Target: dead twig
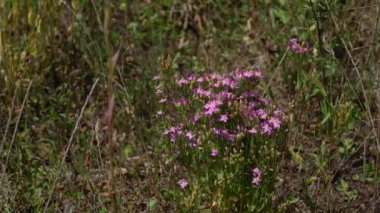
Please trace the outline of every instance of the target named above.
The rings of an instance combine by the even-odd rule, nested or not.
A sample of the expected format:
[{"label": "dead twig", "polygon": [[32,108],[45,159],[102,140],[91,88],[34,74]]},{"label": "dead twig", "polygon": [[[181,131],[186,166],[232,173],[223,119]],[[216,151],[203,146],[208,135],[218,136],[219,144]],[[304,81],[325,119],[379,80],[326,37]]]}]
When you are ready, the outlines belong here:
[{"label": "dead twig", "polygon": [[54,191],[56,185],[59,177],[61,173],[63,167],[66,161],[66,158],[70,149],[71,145],[73,141],[74,136],[78,128],[79,124],[80,121],[83,115],[85,109],[94,90],[99,80],[99,78],[97,78],[94,83],[87,97],[86,98],[84,105],[82,107],[79,115],[74,128],[70,137],[69,141],[62,159],[61,162],[60,166],[56,175],[53,183],[51,189],[48,199],[45,205],[44,210],[43,212],[46,213]]},{"label": "dead twig", "polygon": [[17,92],[17,86],[14,92],[14,95],[12,100],[11,109],[9,110],[9,114],[5,130],[2,140],[0,150],[0,155],[1,157],[1,153],[2,153],[6,138],[9,128],[12,116],[12,114],[14,107],[15,99]]},{"label": "dead twig", "polygon": [[27,98],[30,90],[33,83],[33,80],[31,80],[28,87],[22,103],[22,105],[19,113],[18,116],[15,127],[13,133],[10,145],[5,162],[4,167],[4,172],[1,179],[2,180],[5,173],[6,169],[9,159],[12,149],[16,136],[18,128],[19,123],[21,118],[22,113],[24,109]]}]

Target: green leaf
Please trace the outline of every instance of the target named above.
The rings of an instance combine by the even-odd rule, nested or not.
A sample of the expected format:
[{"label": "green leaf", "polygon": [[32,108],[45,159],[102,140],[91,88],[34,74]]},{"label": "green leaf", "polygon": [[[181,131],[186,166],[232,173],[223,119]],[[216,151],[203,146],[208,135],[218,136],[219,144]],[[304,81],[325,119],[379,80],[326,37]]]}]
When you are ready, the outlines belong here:
[{"label": "green leaf", "polygon": [[297,203],[300,199],[299,197],[293,197],[291,196],[288,200],[287,202],[288,204],[289,205]]},{"label": "green leaf", "polygon": [[283,24],[287,24],[289,22],[290,18],[290,16],[289,11],[281,9],[282,8],[277,7],[276,9],[275,7],[273,11],[275,16],[280,19],[280,20]]},{"label": "green leaf", "polygon": [[331,113],[329,111],[324,117],[322,121],[321,120],[321,125],[325,124],[331,117]]},{"label": "green leaf", "polygon": [[318,88],[320,92],[323,97],[327,97],[327,94],[322,83],[317,79],[313,78],[311,78],[312,83]]},{"label": "green leaf", "polygon": [[280,6],[284,6],[287,2],[287,0],[278,0],[278,2],[282,5]]},{"label": "green leaf", "polygon": [[148,211],[154,211],[156,208],[158,201],[156,198],[152,198],[154,199],[150,199],[147,206],[148,206]]},{"label": "green leaf", "polygon": [[125,157],[128,158],[129,157],[132,152],[133,154],[133,147],[131,145],[127,145],[124,149],[123,152]]}]

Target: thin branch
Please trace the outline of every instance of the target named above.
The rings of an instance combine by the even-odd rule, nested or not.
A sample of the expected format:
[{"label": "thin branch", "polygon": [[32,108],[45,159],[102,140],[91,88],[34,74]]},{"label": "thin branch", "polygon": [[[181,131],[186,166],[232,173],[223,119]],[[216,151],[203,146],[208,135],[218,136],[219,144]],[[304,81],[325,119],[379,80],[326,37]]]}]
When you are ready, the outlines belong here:
[{"label": "thin branch", "polygon": [[9,128],[12,116],[12,114],[14,107],[15,100],[17,92],[17,87],[16,87],[12,101],[11,109],[9,110],[9,114],[7,122],[6,127],[2,140],[0,150],[0,157],[2,154],[3,149],[5,142],[6,138]]},{"label": "thin branch", "polygon": [[95,88],[99,80],[99,78],[97,78],[94,83],[87,97],[86,98],[85,102],[81,109],[79,116],[77,120],[74,128],[71,135],[67,146],[59,168],[53,183],[48,199],[45,205],[44,210],[43,212],[46,213],[54,191],[56,185],[59,177],[62,171],[62,169],[64,165],[72,143],[74,138],[74,136],[78,128],[79,124],[80,121],[83,115],[84,111]]},{"label": "thin branch", "polygon": [[283,55],[279,63],[275,69],[273,74],[270,79],[264,91],[264,94],[266,94],[275,76],[277,75],[279,68],[283,62],[289,50],[289,49],[288,47],[286,51]]},{"label": "thin branch", "polygon": [[[318,17],[313,4],[312,0],[309,1],[311,6],[314,17],[317,27],[318,40],[318,44],[319,52],[322,56],[325,55],[325,52],[323,48],[323,30],[319,21],[319,17]],[[327,83],[326,81],[325,66],[322,66],[322,70],[323,80],[324,87],[326,87]]]},{"label": "thin branch", "polygon": [[[6,170],[6,169],[9,159],[11,152],[16,136],[19,123],[19,122],[21,118],[22,113],[24,109],[27,98],[33,82],[33,80],[31,80],[29,84],[28,88],[24,97],[20,112],[19,113],[16,123],[13,133],[9,149],[7,155],[6,160],[4,166],[4,174]],[[1,180],[3,177],[2,175],[2,177]]]}]

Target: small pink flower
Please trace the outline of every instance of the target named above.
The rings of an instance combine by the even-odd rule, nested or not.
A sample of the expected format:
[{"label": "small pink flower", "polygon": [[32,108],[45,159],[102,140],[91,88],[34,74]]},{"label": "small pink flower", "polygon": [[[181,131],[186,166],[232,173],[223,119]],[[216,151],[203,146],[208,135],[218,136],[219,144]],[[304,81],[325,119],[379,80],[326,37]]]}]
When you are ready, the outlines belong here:
[{"label": "small pink flower", "polygon": [[211,93],[209,90],[205,90],[201,88],[196,88],[194,91],[195,94],[198,94],[203,96],[208,97],[212,94]]},{"label": "small pink flower", "polygon": [[276,109],[278,110],[275,110],[273,114],[274,114],[274,116],[278,117],[279,116],[283,116],[284,114],[284,110],[280,109]]},{"label": "small pink flower", "polygon": [[212,73],[208,76],[212,79],[215,80],[221,79],[221,75],[220,75],[217,73]]},{"label": "small pink flower", "polygon": [[224,115],[221,115],[219,121],[226,123],[228,119],[228,117],[225,113]]},{"label": "small pink flower", "polygon": [[194,116],[193,122],[196,122],[202,117],[199,112],[196,112]]},{"label": "small pink flower", "polygon": [[184,179],[181,179],[177,182],[179,185],[181,189],[183,189],[189,185],[187,184],[189,184],[187,180],[183,178]]},{"label": "small pink flower", "polygon": [[205,113],[205,115],[211,115],[220,111],[220,108],[219,110],[218,106],[223,104],[223,102],[218,100],[213,100],[211,101],[210,101],[204,105]]},{"label": "small pink flower", "polygon": [[222,85],[227,86],[229,86],[231,82],[232,81],[228,78],[225,78],[221,81]]},{"label": "small pink flower", "polygon": [[258,109],[260,110],[257,110],[257,115],[258,115],[260,119],[266,119],[268,115],[269,114],[265,111],[267,110],[262,109]]},{"label": "small pink flower", "polygon": [[157,88],[155,92],[157,94],[162,94],[163,92],[164,91],[160,88]]},{"label": "small pink flower", "polygon": [[220,135],[225,139],[229,141],[234,141],[236,139],[236,135],[233,134],[228,132],[228,130],[221,130]]},{"label": "small pink flower", "polygon": [[214,127],[213,126],[212,131],[213,133],[217,135],[220,135],[221,134],[221,130]]},{"label": "small pink flower", "polygon": [[266,135],[270,135],[272,132],[272,128],[266,123],[265,122],[262,126],[262,129],[263,133],[268,134]]},{"label": "small pink flower", "polygon": [[253,74],[254,76],[261,79],[262,78],[264,77],[261,71],[255,70],[254,69]]},{"label": "small pink flower", "polygon": [[216,156],[218,153],[218,149],[214,148],[211,150],[211,155],[212,157],[216,157]]},{"label": "small pink flower", "polygon": [[203,93],[203,89],[201,88],[196,88],[196,90],[195,88],[193,92],[196,94],[202,94]]},{"label": "small pink flower", "polygon": [[182,105],[188,105],[189,103],[188,99],[184,98],[182,98],[179,103]]},{"label": "small pink flower", "polygon": [[201,140],[199,138],[194,141],[196,142],[192,142],[188,145],[191,147],[196,147],[202,144]]},{"label": "small pink flower", "polygon": [[163,103],[167,101],[167,98],[161,98],[159,101],[159,103]]},{"label": "small pink flower", "polygon": [[229,85],[231,89],[236,89],[237,87],[237,82],[235,81],[231,81]]},{"label": "small pink flower", "polygon": [[260,169],[256,167],[257,168],[252,169],[252,172],[254,177],[252,181],[252,184],[259,185],[261,181],[261,175],[262,173]]},{"label": "small pink flower", "polygon": [[297,53],[302,53],[307,51],[311,49],[310,44],[306,42],[302,42],[302,43],[296,38],[292,38],[288,41],[288,45],[291,50]]},{"label": "small pink flower", "polygon": [[272,117],[272,118],[268,120],[268,123],[273,126],[274,129],[279,129],[281,125],[281,121],[279,119],[275,118]]},{"label": "small pink flower", "polygon": [[236,97],[236,95],[234,95],[234,94],[227,91],[228,90],[224,90],[214,96],[217,98],[228,99],[232,99]]},{"label": "small pink flower", "polygon": [[210,97],[211,95],[211,91],[207,90],[206,89],[203,93],[204,96],[206,97]]},{"label": "small pink flower", "polygon": [[260,169],[256,167],[253,169],[252,168],[252,173],[256,176],[261,176],[261,172],[262,173]]},{"label": "small pink flower", "polygon": [[199,77],[196,81],[200,83],[204,81],[206,79],[203,77]]},{"label": "small pink flower", "polygon": [[188,80],[181,78],[178,82],[177,80],[177,85],[179,85],[179,86],[188,84],[190,82]]},{"label": "small pink flower", "polygon": [[259,177],[255,177],[254,179],[253,177],[252,184],[259,185],[261,181],[261,178]]},{"label": "small pink flower", "polygon": [[215,82],[214,84],[213,82],[213,87],[218,88],[220,86],[220,82]]},{"label": "small pink flower", "polygon": [[188,81],[193,81],[196,77],[197,76],[193,73],[189,75],[186,79]]},{"label": "small pink flower", "polygon": [[243,71],[243,73],[242,73],[244,77],[249,78],[250,78],[254,76],[254,72],[252,71]]},{"label": "small pink flower", "polygon": [[194,138],[194,134],[190,131],[187,131],[186,133],[186,137],[190,140]]},{"label": "small pink flower", "polygon": [[247,132],[251,134],[256,134],[257,132],[258,131],[254,128],[251,129],[247,131]]}]

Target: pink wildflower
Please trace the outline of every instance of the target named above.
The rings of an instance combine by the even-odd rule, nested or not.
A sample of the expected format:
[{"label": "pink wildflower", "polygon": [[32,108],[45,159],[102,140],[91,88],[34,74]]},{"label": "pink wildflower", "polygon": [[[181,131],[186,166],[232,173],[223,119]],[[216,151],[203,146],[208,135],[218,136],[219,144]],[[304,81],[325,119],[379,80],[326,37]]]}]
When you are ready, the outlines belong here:
[{"label": "pink wildflower", "polygon": [[193,122],[196,122],[202,117],[199,112],[196,112],[194,116]]},{"label": "pink wildflower", "polygon": [[180,179],[177,183],[179,184],[180,188],[184,189],[184,188],[188,186],[188,184],[189,184],[187,180],[183,178],[184,179]]},{"label": "pink wildflower", "polygon": [[229,85],[231,89],[236,89],[237,87],[237,82],[235,81],[231,81]]},{"label": "pink wildflower", "polygon": [[218,153],[218,149],[214,148],[211,150],[211,155],[212,157],[216,157],[216,156]]},{"label": "pink wildflower", "polygon": [[193,137],[194,139],[194,135],[191,131],[187,131],[186,134],[186,136],[190,141]]},{"label": "pink wildflower", "polygon": [[266,123],[265,122],[262,126],[263,133],[270,135],[272,132],[272,128]]},{"label": "pink wildflower", "polygon": [[274,111],[273,115],[276,117],[280,117],[281,119],[285,119],[285,117],[286,117],[283,109],[278,109]]},{"label": "pink wildflower", "polygon": [[199,138],[194,141],[196,142],[192,142],[188,145],[191,147],[196,147],[202,144],[201,140]]},{"label": "pink wildflower", "polygon": [[254,128],[251,129],[246,131],[251,134],[256,134],[257,132],[258,131]]},{"label": "pink wildflower", "polygon": [[212,94],[211,93],[209,90],[205,90],[201,88],[196,88],[194,91],[194,93],[208,97]]},{"label": "pink wildflower", "polygon": [[288,41],[288,45],[291,50],[297,53],[302,53],[307,51],[311,48],[309,43],[305,42],[300,43],[300,41],[296,38],[292,38]]},{"label": "pink wildflower", "polygon": [[189,75],[186,80],[189,81],[193,81],[196,77],[197,76],[193,73]]},{"label": "pink wildflower", "polygon": [[211,115],[220,111],[221,110],[217,107],[223,104],[223,102],[218,100],[211,100],[213,101],[209,101],[204,107],[205,111],[205,115]]},{"label": "pink wildflower", "polygon": [[169,135],[170,139],[171,142],[175,142],[176,141],[176,137],[177,135],[181,135],[182,133],[183,124],[180,124],[174,127],[175,126],[173,126],[168,129],[167,129],[162,133],[165,135]]},{"label": "pink wildflower", "polygon": [[218,80],[221,79],[221,75],[220,75],[217,73],[214,72],[210,74],[209,77],[214,80]]},{"label": "pink wildflower", "polygon": [[281,115],[283,112],[284,111],[280,109],[276,109],[274,112],[274,115],[277,116]]},{"label": "pink wildflower", "polygon": [[255,177],[254,179],[253,177],[252,184],[259,185],[261,181],[261,178],[259,177]]},{"label": "pink wildflower", "polygon": [[250,78],[254,76],[254,72],[252,71],[243,71],[243,73],[242,73],[244,77],[249,78]]},{"label": "pink wildflower", "polygon": [[196,81],[200,83],[204,81],[205,79],[203,76],[201,77],[199,77]]},{"label": "pink wildflower", "polygon": [[189,83],[189,81],[185,79],[181,78],[178,82],[177,80],[177,85],[181,86],[181,85],[185,84],[185,85]]},{"label": "pink wildflower", "polygon": [[281,124],[281,121],[279,119],[275,118],[272,117],[272,118],[268,120],[268,123],[272,125],[274,129],[279,129]]},{"label": "pink wildflower", "polygon": [[155,93],[158,94],[162,94],[163,92],[164,91],[160,88],[157,88]]},{"label": "pink wildflower", "polygon": [[260,169],[256,167],[257,168],[252,169],[252,173],[257,176],[261,176],[261,170]]},{"label": "pink wildflower", "polygon": [[228,78],[223,78],[225,79],[222,79],[221,83],[223,84],[221,85],[228,86],[229,86],[231,82],[232,81]]},{"label": "pink wildflower", "polygon": [[254,76],[261,79],[262,78],[264,77],[261,71],[255,70],[254,69],[253,74]]},{"label": "pink wildflower", "polygon": [[161,98],[159,101],[159,103],[163,103],[167,101],[167,98]]},{"label": "pink wildflower", "polygon": [[228,117],[225,113],[224,115],[221,115],[219,121],[226,123],[228,119]]},{"label": "pink wildflower", "polygon": [[257,111],[257,115],[258,115],[260,119],[266,119],[268,115],[268,114],[264,109],[260,109],[258,110]]},{"label": "pink wildflower", "polygon": [[257,168],[252,169],[252,172],[254,177],[252,181],[252,184],[259,185],[259,184],[261,181],[261,175],[262,173],[260,169],[256,167]]},{"label": "pink wildflower", "polygon": [[217,89],[220,85],[220,82],[219,81],[212,84],[214,88],[215,86]]},{"label": "pink wildflower", "polygon": [[232,99],[236,97],[236,95],[234,95],[234,94],[227,91],[228,90],[224,90],[219,93],[215,95],[217,97],[223,99]]},{"label": "pink wildflower", "polygon": [[188,99],[184,98],[182,98],[179,103],[182,105],[188,105],[189,103]]},{"label": "pink wildflower", "polygon": [[217,135],[220,135],[221,131],[221,130],[214,127],[213,126],[212,131],[213,133]]},{"label": "pink wildflower", "polygon": [[228,132],[228,130],[224,129],[222,130],[220,130],[220,135],[225,139],[229,141],[234,141],[236,138],[237,137],[233,134]]}]

